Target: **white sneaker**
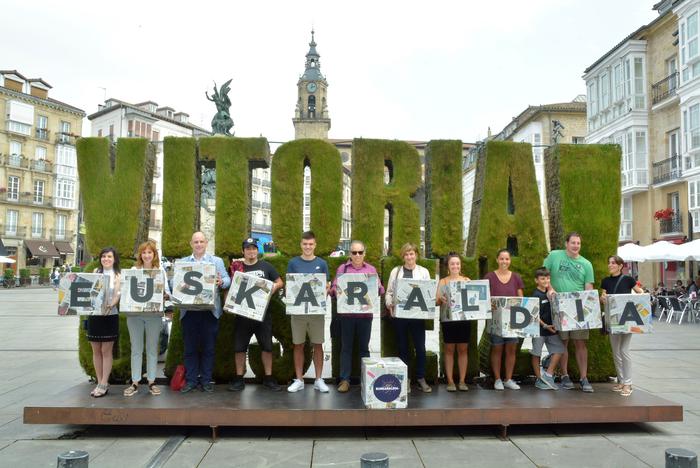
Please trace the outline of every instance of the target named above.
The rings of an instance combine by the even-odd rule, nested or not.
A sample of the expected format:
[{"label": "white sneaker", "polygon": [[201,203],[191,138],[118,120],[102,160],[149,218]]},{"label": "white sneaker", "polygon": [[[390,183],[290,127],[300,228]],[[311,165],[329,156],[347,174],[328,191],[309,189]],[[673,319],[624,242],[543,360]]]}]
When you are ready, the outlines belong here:
[{"label": "white sneaker", "polygon": [[292,393],[303,390],[304,388],[304,384],[303,380],[298,379],[294,379],[292,383],[288,386],[287,391],[291,393]]},{"label": "white sneaker", "polygon": [[521,388],[520,387],[516,382],[511,379],[505,381],[503,385],[507,388],[513,390],[518,390]]},{"label": "white sneaker", "polygon": [[497,390],[501,391],[504,390],[504,385],[502,380],[501,379],[497,379],[494,383],[494,389]]},{"label": "white sneaker", "polygon": [[319,378],[315,380],[314,384],[314,388],[322,393],[327,393],[329,392],[329,388],[323,379]]}]

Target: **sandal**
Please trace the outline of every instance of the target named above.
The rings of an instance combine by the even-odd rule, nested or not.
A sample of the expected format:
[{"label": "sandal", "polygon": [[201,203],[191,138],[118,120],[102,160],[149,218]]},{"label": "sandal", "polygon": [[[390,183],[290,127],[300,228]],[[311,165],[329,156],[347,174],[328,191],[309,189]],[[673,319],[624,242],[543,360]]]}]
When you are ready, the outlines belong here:
[{"label": "sandal", "polygon": [[633,392],[632,386],[626,385],[622,388],[620,395],[626,397],[630,396]]},{"label": "sandal", "polygon": [[125,388],[124,393],[123,391],[124,396],[129,397],[130,397],[138,393],[138,385],[134,383],[132,383],[129,387]]},{"label": "sandal", "polygon": [[161,391],[158,386],[154,383],[149,383],[148,385],[150,394],[156,396],[161,394]]},{"label": "sandal", "polygon": [[98,384],[93,396],[96,398],[99,398],[104,396],[108,393],[109,389],[109,385],[107,384]]},{"label": "sandal", "polygon": [[96,385],[90,393],[90,396],[93,397],[94,397],[97,390],[98,390],[99,385],[100,384]]},{"label": "sandal", "polygon": [[621,392],[623,389],[623,385],[619,384],[616,384],[612,386],[612,391],[615,392]]}]

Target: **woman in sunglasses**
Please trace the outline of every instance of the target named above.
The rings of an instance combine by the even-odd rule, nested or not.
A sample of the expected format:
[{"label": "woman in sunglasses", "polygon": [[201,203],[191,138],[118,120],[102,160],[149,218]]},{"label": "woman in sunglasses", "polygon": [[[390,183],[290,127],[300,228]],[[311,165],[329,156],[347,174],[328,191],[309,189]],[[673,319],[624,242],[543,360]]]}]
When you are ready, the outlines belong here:
[{"label": "woman in sunglasses", "polygon": [[[372,314],[353,313],[352,315],[342,314],[338,315],[340,323],[341,335],[340,380],[337,392],[344,393],[349,390],[350,375],[352,368],[352,357],[354,339],[357,334],[360,358],[370,356],[369,349],[372,321]],[[350,260],[338,268],[331,290],[331,295],[336,295],[337,287],[336,281],[338,276],[347,273],[377,274],[376,268],[365,262],[365,246],[363,242],[357,240],[353,240],[350,247]],[[378,278],[379,295],[384,294],[384,288]]]}]

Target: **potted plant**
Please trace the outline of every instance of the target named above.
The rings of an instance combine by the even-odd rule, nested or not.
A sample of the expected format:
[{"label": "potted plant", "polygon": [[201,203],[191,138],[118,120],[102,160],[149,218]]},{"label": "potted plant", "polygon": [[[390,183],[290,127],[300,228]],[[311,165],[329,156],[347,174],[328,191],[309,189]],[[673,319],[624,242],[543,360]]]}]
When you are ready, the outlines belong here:
[{"label": "potted plant", "polygon": [[672,208],[664,208],[666,209],[657,210],[654,214],[654,219],[658,221],[667,220],[668,220],[672,219],[675,214],[675,210]]},{"label": "potted plant", "polygon": [[23,286],[29,285],[31,282],[30,273],[30,269],[26,268],[21,268],[23,269],[19,269],[20,285]]},{"label": "potted plant", "polygon": [[44,285],[49,284],[50,280],[50,276],[52,269],[50,268],[40,268],[39,271],[39,284]]}]

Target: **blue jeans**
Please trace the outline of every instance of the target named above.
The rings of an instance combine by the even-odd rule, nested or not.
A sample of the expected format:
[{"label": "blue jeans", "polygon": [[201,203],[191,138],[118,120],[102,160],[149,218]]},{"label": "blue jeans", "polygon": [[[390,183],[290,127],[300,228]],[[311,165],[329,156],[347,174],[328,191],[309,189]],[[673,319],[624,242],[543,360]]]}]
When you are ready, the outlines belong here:
[{"label": "blue jeans", "polygon": [[398,347],[399,356],[404,363],[408,366],[409,362],[408,333],[410,332],[414,344],[416,355],[415,379],[421,379],[425,377],[426,350],[425,345],[425,321],[422,319],[409,319],[393,318],[392,321],[395,329]]},{"label": "blue jeans", "polygon": [[369,344],[371,332],[372,318],[345,316],[340,315],[341,337],[340,376],[340,381],[344,380],[349,381],[352,367],[354,337],[357,335],[358,339],[360,358],[369,357]]},{"label": "blue jeans", "polygon": [[142,363],[144,348],[144,331],[145,333],[145,340],[147,378],[148,382],[155,382],[157,366],[160,334],[162,327],[162,315],[139,315],[139,316],[127,316],[127,325],[129,332],[131,347],[131,368],[132,382],[137,383],[141,380],[142,374]]},{"label": "blue jeans", "polygon": [[186,373],[186,383],[195,386],[199,383],[205,385],[211,383],[214,363],[216,338],[218,331],[218,320],[210,311],[204,310],[188,311],[185,317],[181,318],[184,342],[184,362]]}]

